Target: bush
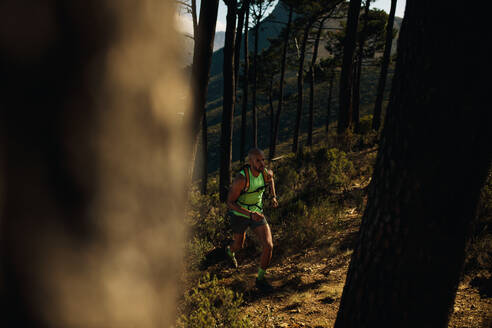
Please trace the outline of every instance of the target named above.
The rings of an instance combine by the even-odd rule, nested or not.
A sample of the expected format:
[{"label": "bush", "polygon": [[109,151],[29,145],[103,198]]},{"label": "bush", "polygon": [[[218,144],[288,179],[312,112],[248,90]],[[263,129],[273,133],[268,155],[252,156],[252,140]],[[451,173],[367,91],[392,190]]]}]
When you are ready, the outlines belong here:
[{"label": "bush", "polygon": [[215,245],[219,244],[227,238],[227,223],[225,217],[227,209],[225,204],[220,203],[217,192],[211,195],[203,195],[196,190],[193,190],[190,195],[190,204],[187,218],[188,222],[187,223],[191,230],[192,236],[199,239],[205,240]]},{"label": "bush", "polygon": [[374,115],[370,114],[361,117],[359,123],[359,134],[363,135],[367,134],[372,131],[372,124],[373,116]]},{"label": "bush", "polygon": [[210,278],[210,274],[206,274],[203,279],[199,281],[196,287],[192,289],[189,295],[185,295],[185,313],[178,320],[177,327],[184,328],[202,328],[215,327],[238,328],[243,328],[254,327],[249,319],[242,314],[241,305],[243,302],[242,295],[235,293],[231,290],[220,285],[216,277]]},{"label": "bush", "polygon": [[316,156],[318,165],[318,174],[321,178],[321,183],[324,183],[328,189],[339,188],[347,189],[349,186],[351,178],[354,173],[354,165],[347,157],[346,153],[336,148],[332,148],[327,150],[323,149],[319,150]]},{"label": "bush", "polygon": [[205,259],[205,255],[213,248],[213,244],[206,239],[194,237],[186,246],[187,260],[187,264],[189,268],[194,269],[199,269],[200,265],[203,261]]}]

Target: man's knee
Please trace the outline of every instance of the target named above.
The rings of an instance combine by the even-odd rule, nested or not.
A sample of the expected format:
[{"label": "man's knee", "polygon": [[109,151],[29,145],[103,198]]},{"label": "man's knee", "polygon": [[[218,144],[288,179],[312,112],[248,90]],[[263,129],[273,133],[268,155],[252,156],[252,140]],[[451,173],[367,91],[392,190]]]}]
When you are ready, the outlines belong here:
[{"label": "man's knee", "polygon": [[264,244],[264,249],[268,251],[272,251],[273,249],[273,243],[270,239],[270,241],[266,241]]},{"label": "man's knee", "polygon": [[240,249],[244,248],[245,240],[246,239],[242,236],[236,236],[234,239],[234,244],[235,248]]}]

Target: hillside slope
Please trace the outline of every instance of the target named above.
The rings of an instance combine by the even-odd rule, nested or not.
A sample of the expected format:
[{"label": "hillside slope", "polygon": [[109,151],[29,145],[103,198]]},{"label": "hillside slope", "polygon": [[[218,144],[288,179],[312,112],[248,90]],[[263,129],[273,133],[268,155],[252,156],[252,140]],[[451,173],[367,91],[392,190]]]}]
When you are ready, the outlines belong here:
[{"label": "hillside slope", "polygon": [[[367,190],[378,150],[373,140],[363,147],[346,153],[331,148],[336,144],[325,140],[323,131],[317,130],[317,144],[311,150],[307,150],[298,158],[288,155],[273,163],[280,206],[276,210],[266,206],[266,213],[272,230],[274,246],[272,263],[266,275],[275,288],[274,293],[262,294],[253,286],[261,252],[254,234],[247,232],[246,248],[236,254],[239,264],[239,269],[231,269],[225,261],[210,263],[201,271],[191,268],[183,278],[188,291],[205,274],[217,277],[219,286],[241,294],[244,301],[239,307],[240,313],[246,315],[253,327],[269,328],[288,327],[323,328],[332,327],[335,321],[350,260],[367,200]],[[481,228],[474,233],[472,241],[466,251],[466,260],[448,327],[487,328],[492,322],[492,252],[490,248],[492,240],[492,217],[492,171],[483,190],[477,220]],[[226,241],[228,236],[227,223],[221,219],[224,208],[216,202],[215,191],[216,185],[212,179],[212,196],[201,199],[194,204],[201,208],[194,212],[196,223],[193,229],[192,254],[204,254],[215,246],[218,251],[221,241]],[[188,264],[198,262],[187,259]],[[207,244],[204,239],[213,241]],[[184,309],[182,302],[180,309]]]},{"label": "hillside slope", "polygon": [[[208,87],[207,120],[209,134],[208,155],[209,161],[208,169],[211,174],[218,169],[219,155],[220,124],[222,117],[222,104],[223,82],[221,73],[223,54],[220,50],[214,53],[212,73]],[[296,107],[296,72],[292,70],[287,72],[285,91],[285,104],[281,119],[279,135],[279,143],[285,142],[292,137]],[[364,67],[361,80],[361,114],[365,115],[373,111],[371,107],[374,102],[379,72],[379,67]],[[259,40],[261,50],[269,45],[268,38],[278,36],[283,25],[277,22],[287,22],[287,12],[280,3],[265,20],[262,24],[262,32]],[[264,95],[258,94],[259,111],[258,116],[259,132],[258,136],[260,147],[266,148],[269,141],[269,117],[267,105],[267,100]],[[324,82],[317,85],[315,99],[315,128],[322,127],[326,119],[328,84]],[[241,89],[237,96],[238,104],[235,110],[233,137],[233,161],[238,160],[241,106]],[[332,119],[336,119],[338,92],[338,79],[336,79],[333,92]],[[306,133],[307,110],[304,110],[301,129],[302,133]],[[250,48],[253,46],[254,38],[253,30],[250,30],[249,35]],[[391,87],[392,70],[390,70],[387,86],[387,93]],[[396,18],[395,23],[395,28],[399,27],[402,19]],[[327,21],[326,24],[332,26],[338,24],[338,22]],[[321,58],[327,55],[326,51],[320,51]],[[248,136],[247,147],[251,146],[251,140]],[[305,92],[305,105],[307,109],[307,92]],[[251,117],[248,113],[248,125],[250,125]],[[197,177],[202,175],[196,170]],[[278,101],[274,100],[274,106],[276,106]],[[202,167],[198,162],[197,167]],[[201,157],[197,157],[199,161]]]}]

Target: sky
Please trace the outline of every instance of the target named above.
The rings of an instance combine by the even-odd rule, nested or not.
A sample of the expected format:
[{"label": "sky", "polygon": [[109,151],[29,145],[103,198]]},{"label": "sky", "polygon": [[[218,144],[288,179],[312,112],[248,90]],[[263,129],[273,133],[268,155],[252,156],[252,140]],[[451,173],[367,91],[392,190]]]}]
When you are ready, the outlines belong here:
[{"label": "sky", "polygon": [[[225,31],[226,25],[226,20],[227,8],[223,1],[219,0],[219,7],[218,18],[216,27],[216,31]],[[178,25],[178,30],[190,33],[192,29],[191,15],[182,14],[177,17]],[[385,10],[387,13],[390,10],[391,0],[377,0],[371,4],[371,8],[376,8]],[[399,17],[403,17],[405,8],[406,0],[397,0],[397,4],[396,11],[395,15]],[[273,5],[270,9],[270,13],[278,2],[279,1],[274,1]],[[197,0],[197,6],[199,9],[201,1]]]}]

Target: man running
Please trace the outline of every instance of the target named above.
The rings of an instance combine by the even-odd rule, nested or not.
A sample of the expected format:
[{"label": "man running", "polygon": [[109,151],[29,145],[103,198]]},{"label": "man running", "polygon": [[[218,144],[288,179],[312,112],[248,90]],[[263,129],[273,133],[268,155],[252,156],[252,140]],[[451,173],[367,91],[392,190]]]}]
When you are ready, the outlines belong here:
[{"label": "man running", "polygon": [[265,169],[265,161],[263,152],[260,149],[254,148],[248,152],[248,159],[249,165],[246,165],[235,178],[230,189],[228,194],[227,205],[230,210],[229,215],[234,240],[232,244],[226,248],[227,253],[234,267],[237,267],[237,262],[235,258],[235,252],[243,248],[246,235],[246,229],[249,227],[255,232],[263,248],[258,275],[256,279],[256,287],[263,291],[271,291],[272,287],[264,277],[272,256],[273,244],[270,228],[263,213],[263,195],[267,186],[270,186],[273,199],[273,207],[278,207],[278,202],[276,196],[272,170]]}]

